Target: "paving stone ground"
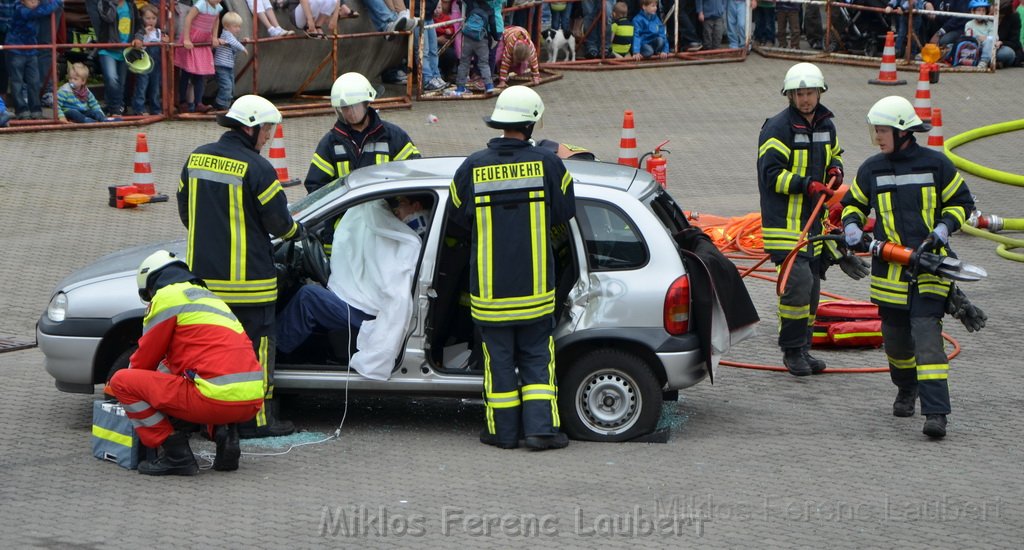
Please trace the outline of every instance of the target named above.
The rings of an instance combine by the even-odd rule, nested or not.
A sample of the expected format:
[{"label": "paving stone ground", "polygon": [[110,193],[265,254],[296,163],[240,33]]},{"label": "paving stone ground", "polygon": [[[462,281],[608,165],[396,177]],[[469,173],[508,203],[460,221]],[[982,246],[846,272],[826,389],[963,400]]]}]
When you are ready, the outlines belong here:
[{"label": "paving stone ground", "polygon": [[[663,547],[1019,548],[1024,537],[1022,449],[1019,426],[1024,408],[1020,379],[1021,265],[998,258],[991,242],[957,234],[953,241],[962,258],[988,268],[990,278],[964,287],[989,314],[989,327],[972,335],[950,319],[946,329],[963,347],[949,374],[954,412],[945,441],[930,441],[921,434],[922,418],[896,419],[889,413],[895,390],[885,374],[829,375],[797,379],[785,374],[721,367],[715,384],[701,383],[666,407],[665,420],[674,428],[668,444],[574,444],[559,452],[500,451],[477,443],[483,408],[470,400],[352,396],[340,439],[274,456],[245,456],[237,473],[202,472],[194,478],[150,479],[92,458],[89,447],[92,396],[59,393],[44,370],[38,349],[0,354],[0,370],[10,390],[0,404],[0,538],[7,547],[88,548],[127,547],[217,547],[474,548]],[[616,159],[623,109],[634,109],[641,151],[670,138],[669,189],[687,210],[731,216],[758,209],[754,169],[759,125],[786,104],[778,89],[790,62],[752,57],[745,62],[637,71],[573,72],[539,89],[548,106],[540,135],[589,147],[606,159]],[[121,211],[107,207],[107,185],[131,183],[136,128],[9,136],[0,147],[0,219],[4,219],[0,336],[31,339],[54,286],[63,275],[125,246],[183,236],[174,201]],[[944,74],[932,90],[933,104],[944,109],[945,136],[1018,117],[1021,69],[989,75]],[[480,122],[493,105],[492,101],[426,102],[384,116],[406,128],[425,155],[467,154],[495,133]],[[877,70],[824,64],[829,90],[823,102],[835,112],[849,174],[872,153],[864,117],[872,102],[892,92],[913,98],[914,85],[887,89],[866,84]],[[193,147],[216,138],[220,130],[212,123],[166,122],[146,128],[158,190],[173,195],[182,161]],[[769,282],[747,282],[763,319],[759,335],[731,351],[731,360],[776,363],[774,293]],[[286,415],[309,432],[331,434],[343,415],[343,395],[289,398]],[[1013,173],[1024,173],[1023,141],[1018,133],[987,138],[957,150],[969,159]],[[287,151],[293,175],[303,176],[313,147],[332,120],[325,116],[285,120]],[[983,211],[1019,218],[1024,212],[1024,190],[965,175]],[[880,350],[821,353],[832,367],[883,366]],[[825,289],[863,300],[868,287],[834,272]],[[264,453],[284,450],[245,445],[243,450]],[[212,446],[193,439],[196,450]]]}]

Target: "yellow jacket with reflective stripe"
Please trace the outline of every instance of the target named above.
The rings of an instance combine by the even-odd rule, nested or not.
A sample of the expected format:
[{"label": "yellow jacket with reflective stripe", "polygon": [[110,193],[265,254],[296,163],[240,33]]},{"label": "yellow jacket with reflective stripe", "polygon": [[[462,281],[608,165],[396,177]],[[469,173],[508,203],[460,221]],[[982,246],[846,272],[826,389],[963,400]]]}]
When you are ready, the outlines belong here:
[{"label": "yellow jacket with reflective stripe", "polygon": [[261,305],[275,302],[277,294],[277,273],[274,263],[270,235],[287,239],[295,235],[298,226],[289,213],[286,197],[272,165],[244,141],[239,133],[230,131],[223,134],[219,141],[199,147],[191,154],[182,171],[177,194],[180,219],[188,230],[186,261],[194,274],[204,280],[209,288],[231,305]]},{"label": "yellow jacket with reflective stripe", "polygon": [[210,291],[193,283],[183,282],[165,286],[156,292],[143,321],[143,334],[139,341],[139,348],[130,358],[130,368],[159,370],[191,379],[200,393],[211,399],[230,402],[262,401],[266,389],[263,371],[253,350],[251,342],[237,319],[226,304]]},{"label": "yellow jacket with reflective stripe", "polygon": [[[765,122],[760,131],[757,169],[762,221],[762,234],[765,251],[771,255],[774,261],[781,261],[797,243],[801,232],[809,219],[815,201],[806,195],[807,186],[813,181],[827,182],[827,170],[832,167],[842,168],[841,150],[830,110],[819,104],[810,123],[794,108],[790,107]],[[823,229],[821,221],[827,214],[827,209],[823,208],[820,216],[809,229],[808,236],[820,235]],[[821,243],[806,248],[799,253],[804,256],[818,256],[821,251]]]},{"label": "yellow jacket with reflective stripe", "polygon": [[[974,203],[966,183],[946,155],[911,142],[904,150],[890,155],[876,154],[863,163],[843,200],[843,224],[855,223],[863,227],[871,209],[875,209],[876,217],[873,233],[875,238],[914,248],[919,246],[939,222],[945,223],[951,233],[956,231],[974,210]],[[887,263],[876,258],[872,262],[871,288],[870,296],[873,303],[899,309],[908,309],[911,286],[910,278],[902,266]],[[920,296],[945,300],[951,283],[934,275],[920,274],[914,287]],[[937,253],[947,255],[949,250],[942,248]]]},{"label": "yellow jacket with reflective stripe", "polygon": [[477,323],[500,325],[529,322],[554,313],[554,261],[551,242],[552,229],[566,224],[575,214],[575,202],[571,176],[555,154],[521,140],[501,137],[492,139],[486,149],[471,155],[457,170],[450,188],[449,205],[451,221],[471,232],[470,285],[472,315]]}]

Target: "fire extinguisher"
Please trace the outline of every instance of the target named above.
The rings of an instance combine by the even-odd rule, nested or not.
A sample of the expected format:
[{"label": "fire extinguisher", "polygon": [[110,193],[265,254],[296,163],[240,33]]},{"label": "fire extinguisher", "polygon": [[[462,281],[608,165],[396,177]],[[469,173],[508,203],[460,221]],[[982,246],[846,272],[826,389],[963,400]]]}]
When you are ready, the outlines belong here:
[{"label": "fire extinguisher", "polygon": [[670,151],[662,148],[670,141],[666,140],[656,147],[653,152],[645,153],[639,161],[643,162],[644,158],[650,157],[644,165],[645,170],[654,176],[655,180],[665,189],[667,185],[667,160],[661,153],[669,153]]}]

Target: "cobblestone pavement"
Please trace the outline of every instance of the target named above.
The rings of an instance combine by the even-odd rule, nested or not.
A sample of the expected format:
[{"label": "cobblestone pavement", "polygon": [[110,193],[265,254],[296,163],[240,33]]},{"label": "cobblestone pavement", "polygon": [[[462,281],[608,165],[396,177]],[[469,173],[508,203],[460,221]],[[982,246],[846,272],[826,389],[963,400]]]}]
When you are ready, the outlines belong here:
[{"label": "cobblestone pavement", "polygon": [[[613,547],[652,548],[701,544],[716,547],[984,548],[1019,547],[1024,537],[1022,443],[1014,423],[1022,420],[1019,344],[1021,266],[997,257],[990,242],[958,234],[953,240],[962,257],[987,268],[991,277],[966,289],[989,314],[989,327],[971,336],[953,320],[946,328],[964,347],[952,364],[950,436],[931,442],[921,434],[922,417],[899,419],[889,413],[895,391],[885,374],[834,375],[797,379],[785,374],[721,367],[715,384],[700,384],[666,407],[663,421],[674,427],[668,444],[600,444],[575,442],[563,451],[536,454],[485,447],[475,440],[483,417],[480,403],[454,400],[352,397],[340,440],[298,448],[283,456],[246,456],[238,473],[203,472],[195,478],[149,479],[92,458],[89,447],[92,396],[63,394],[55,390],[37,349],[0,354],[0,369],[12,390],[0,405],[6,429],[0,439],[0,536],[9,547],[268,547],[431,548],[470,544],[477,548],[538,547]],[[785,105],[778,91],[789,62],[752,57],[743,63],[601,73],[573,72],[539,90],[548,105],[541,135],[590,147],[605,159],[616,159],[622,110],[634,108],[641,151],[669,138],[670,190],[688,210],[734,216],[758,209],[755,175],[756,137],[762,121]],[[32,340],[34,325],[59,277],[121,247],[184,235],[173,202],[120,211],[106,207],[108,185],[131,183],[135,128],[10,136],[0,148],[5,260],[0,269],[7,290],[0,294],[0,335]],[[989,75],[944,74],[931,91],[934,106],[943,107],[946,137],[1019,115],[1020,69]],[[469,154],[495,133],[480,122],[494,101],[418,103],[412,110],[388,112],[385,117],[405,127],[426,155]],[[823,102],[835,111],[849,173],[872,153],[864,117],[873,101],[892,92],[912,98],[915,84],[889,89],[866,85],[876,70],[824,64],[829,90]],[[220,134],[213,123],[163,123],[146,128],[158,190],[173,194],[182,161],[192,148]],[[773,285],[751,280],[748,285],[762,315],[760,335],[736,347],[729,359],[777,363]],[[1024,174],[1020,133],[989,138],[958,149],[963,156],[1006,171]],[[286,414],[309,432],[330,433],[342,417],[343,396],[289,399]],[[285,135],[292,173],[301,177],[315,142],[332,122],[327,116],[286,120]],[[1021,190],[967,176],[981,210],[1020,217]],[[821,353],[832,367],[882,366],[880,350]],[[835,272],[824,287],[849,296],[865,299],[868,288]],[[243,450],[266,453],[284,450],[247,444]],[[194,448],[210,450],[210,444],[193,440]]]}]

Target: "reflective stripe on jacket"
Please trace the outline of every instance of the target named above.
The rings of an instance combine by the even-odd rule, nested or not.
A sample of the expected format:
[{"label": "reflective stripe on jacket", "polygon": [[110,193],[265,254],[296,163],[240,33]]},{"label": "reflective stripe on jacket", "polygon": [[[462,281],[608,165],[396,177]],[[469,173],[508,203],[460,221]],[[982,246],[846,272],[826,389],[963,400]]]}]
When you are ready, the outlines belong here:
[{"label": "reflective stripe on jacket", "polygon": [[[914,248],[919,246],[939,222],[946,224],[951,234],[960,228],[975,207],[967,184],[946,155],[911,142],[906,149],[890,155],[876,154],[863,163],[843,200],[843,225],[854,222],[863,227],[870,209],[875,209],[877,217],[873,232],[875,238]],[[909,308],[910,278],[903,266],[888,263],[875,258],[872,263],[870,298],[875,304],[902,309]],[[951,283],[934,275],[919,274],[916,285],[918,295],[945,300]],[[942,248],[936,252],[948,256],[948,249]]]},{"label": "reflective stripe on jacket", "polygon": [[[801,232],[809,219],[815,201],[806,195],[806,187],[813,181],[827,182],[827,170],[832,167],[842,168],[841,149],[838,142],[836,129],[832,121],[833,114],[819,103],[811,124],[795,109],[790,107],[765,122],[760,133],[757,165],[762,221],[762,232],[765,251],[780,260],[797,244]],[[821,243],[801,250],[800,255],[814,257],[821,253]],[[823,229],[820,218],[810,228],[808,236],[820,235]],[[822,209],[822,219],[828,210]]]},{"label": "reflective stripe on jacket", "polygon": [[139,342],[139,348],[130,359],[131,368],[158,370],[190,378],[205,397],[219,401],[234,402],[262,401],[266,387],[262,368],[257,360],[250,341],[239,322],[224,301],[205,288],[189,282],[170,284],[157,291],[143,321],[143,335]]},{"label": "reflective stripe on jacket", "polygon": [[552,229],[567,223],[575,214],[575,202],[571,176],[562,163],[553,153],[518,139],[493,138],[487,148],[472,155],[457,170],[450,188],[449,206],[452,222],[472,231],[470,286],[472,316],[477,322],[487,324],[513,324],[531,321],[553,313],[555,296],[554,261],[550,239]]},{"label": "reflective stripe on jacket", "polygon": [[277,273],[274,263],[270,235],[288,239],[296,233],[298,226],[289,213],[286,197],[272,165],[244,141],[239,133],[229,130],[216,142],[199,147],[191,154],[182,171],[177,194],[180,219],[188,230],[186,261],[194,274],[204,280],[209,288],[229,304],[251,305],[275,302],[277,297]]}]

